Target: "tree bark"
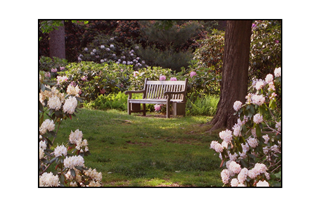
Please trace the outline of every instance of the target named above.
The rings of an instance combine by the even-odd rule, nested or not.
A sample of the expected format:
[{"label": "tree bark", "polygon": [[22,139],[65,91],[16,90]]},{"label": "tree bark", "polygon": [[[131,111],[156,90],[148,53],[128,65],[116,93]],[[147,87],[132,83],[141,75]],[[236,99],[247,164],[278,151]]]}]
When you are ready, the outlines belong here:
[{"label": "tree bark", "polygon": [[65,46],[65,30],[64,25],[54,30],[49,33],[49,53],[51,58],[55,57],[62,58],[66,59]]},{"label": "tree bark", "polygon": [[235,111],[234,112],[233,105],[236,100],[243,102],[244,104],[247,91],[248,74],[250,43],[251,29],[252,21],[237,20],[235,21],[227,21],[225,36],[225,47],[223,61],[222,76],[222,80],[220,92],[220,100],[217,107],[217,112],[213,119],[208,123],[214,126],[212,126],[211,130],[226,128],[231,129],[237,119],[237,117],[233,115]]}]

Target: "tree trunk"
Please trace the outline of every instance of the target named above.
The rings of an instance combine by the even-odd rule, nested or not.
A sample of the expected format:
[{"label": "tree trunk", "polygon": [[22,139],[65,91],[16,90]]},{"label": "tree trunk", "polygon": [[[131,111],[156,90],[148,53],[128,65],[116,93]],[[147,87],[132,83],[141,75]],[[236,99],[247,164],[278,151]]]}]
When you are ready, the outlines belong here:
[{"label": "tree trunk", "polygon": [[233,105],[236,100],[241,101],[243,104],[245,101],[245,97],[247,93],[248,71],[249,63],[250,39],[251,33],[251,28],[252,22],[250,21],[238,20],[236,21],[227,21],[225,36],[225,47],[223,60],[222,77],[222,82],[220,92],[220,100],[217,107],[217,111],[215,117],[208,123],[214,126],[210,130],[225,128],[231,129],[237,119],[237,117],[233,115],[234,113]]},{"label": "tree trunk", "polygon": [[66,59],[65,48],[65,30],[64,25],[54,30],[49,33],[49,48],[50,56],[51,58],[55,57],[62,58]]}]

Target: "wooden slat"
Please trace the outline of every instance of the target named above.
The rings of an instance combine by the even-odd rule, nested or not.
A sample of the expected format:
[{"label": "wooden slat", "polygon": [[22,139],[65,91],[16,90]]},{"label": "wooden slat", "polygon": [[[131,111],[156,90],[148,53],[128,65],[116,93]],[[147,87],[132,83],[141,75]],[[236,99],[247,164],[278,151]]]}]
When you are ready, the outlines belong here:
[{"label": "wooden slat", "polygon": [[154,85],[159,85],[157,84],[164,85],[162,84],[171,85],[185,85],[185,81],[147,81],[147,84]]},{"label": "wooden slat", "polygon": [[150,93],[149,99],[150,97],[152,99],[154,95],[155,87],[154,85],[150,85],[151,88]]}]

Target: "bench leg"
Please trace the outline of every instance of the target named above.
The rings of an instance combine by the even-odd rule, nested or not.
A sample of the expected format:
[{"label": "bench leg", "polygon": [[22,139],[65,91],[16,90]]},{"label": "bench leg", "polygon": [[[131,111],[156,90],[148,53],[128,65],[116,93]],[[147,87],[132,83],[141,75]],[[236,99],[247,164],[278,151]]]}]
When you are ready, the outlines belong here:
[{"label": "bench leg", "polygon": [[143,116],[146,116],[146,104],[143,104]]},{"label": "bench leg", "polygon": [[127,103],[127,109],[128,115],[131,115],[131,102],[130,104],[128,100]]},{"label": "bench leg", "polygon": [[167,99],[166,110],[166,118],[170,118],[170,103]]}]

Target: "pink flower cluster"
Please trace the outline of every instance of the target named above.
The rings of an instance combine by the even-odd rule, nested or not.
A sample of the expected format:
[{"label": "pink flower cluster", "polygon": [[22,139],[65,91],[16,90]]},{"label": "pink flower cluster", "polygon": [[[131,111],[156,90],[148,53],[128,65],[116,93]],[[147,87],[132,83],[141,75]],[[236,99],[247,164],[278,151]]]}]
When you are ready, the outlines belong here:
[{"label": "pink flower cluster", "polygon": [[156,112],[159,112],[161,110],[161,106],[157,104],[153,106],[155,107],[154,108]]},{"label": "pink flower cluster", "polygon": [[177,81],[177,78],[176,77],[172,77],[171,76],[170,81]]},{"label": "pink flower cluster", "polygon": [[166,76],[162,75],[161,74],[159,80],[162,81],[166,80]]},{"label": "pink flower cluster", "polygon": [[191,79],[192,77],[197,75],[196,72],[192,71],[190,74]]},{"label": "pink flower cluster", "polygon": [[57,76],[57,84],[63,83],[64,82],[68,80],[69,79],[65,76]]}]

